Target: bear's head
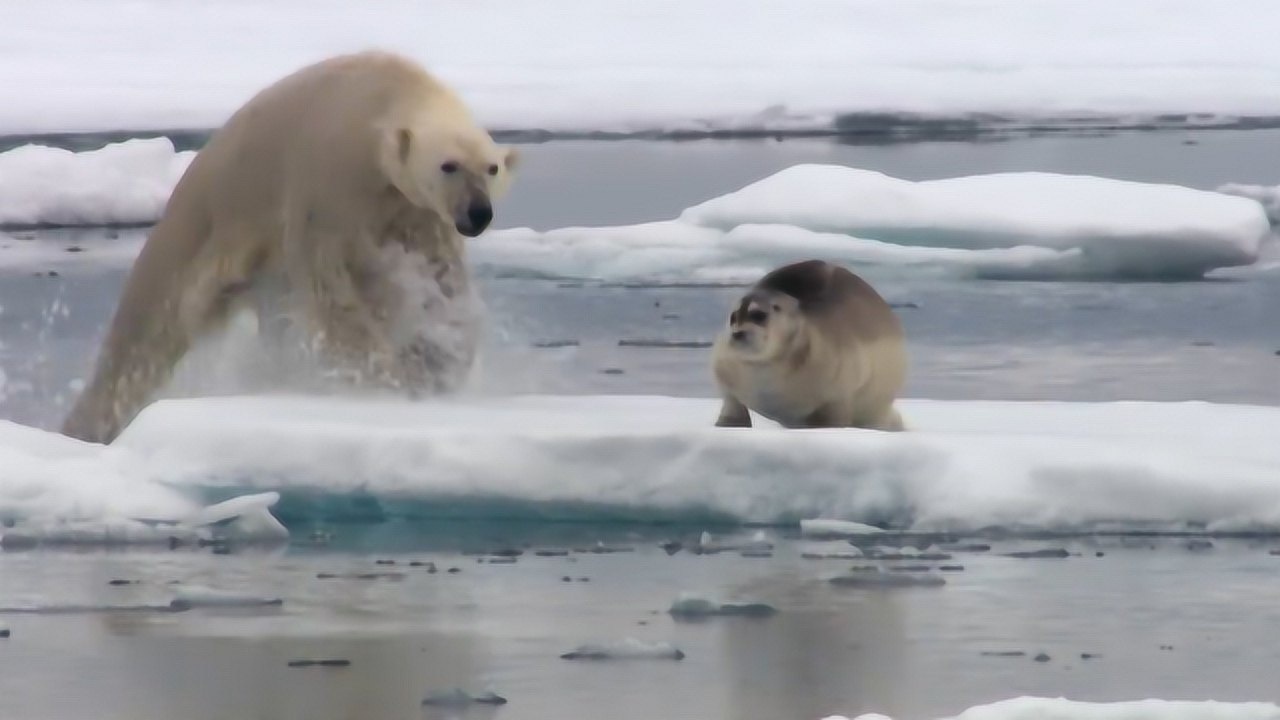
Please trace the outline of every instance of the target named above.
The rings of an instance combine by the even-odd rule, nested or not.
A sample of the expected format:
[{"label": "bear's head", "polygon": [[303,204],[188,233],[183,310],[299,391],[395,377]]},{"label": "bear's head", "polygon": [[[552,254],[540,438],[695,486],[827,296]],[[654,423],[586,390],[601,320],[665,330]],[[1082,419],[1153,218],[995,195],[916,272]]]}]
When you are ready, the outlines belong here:
[{"label": "bear's head", "polygon": [[486,131],[469,124],[439,122],[386,129],[382,149],[382,167],[390,182],[415,205],[436,211],[442,218],[451,221],[458,232],[467,237],[479,236],[493,219],[493,202],[505,193],[519,158],[517,149],[496,145]]}]

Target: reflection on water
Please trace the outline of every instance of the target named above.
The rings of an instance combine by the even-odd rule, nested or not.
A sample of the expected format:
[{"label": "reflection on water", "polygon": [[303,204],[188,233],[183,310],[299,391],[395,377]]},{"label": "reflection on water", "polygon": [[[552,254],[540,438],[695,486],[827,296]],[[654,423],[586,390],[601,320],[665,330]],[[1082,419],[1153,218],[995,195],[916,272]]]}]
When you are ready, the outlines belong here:
[{"label": "reflection on water", "polygon": [[[512,720],[561,720],[566,717],[810,720],[835,713],[883,712],[899,718],[942,718],[970,706],[1025,693],[1104,701],[1149,697],[1234,700],[1271,699],[1280,646],[1267,642],[1280,618],[1272,600],[1280,588],[1268,542],[1215,540],[1212,549],[1192,551],[1175,539],[1076,539],[1063,545],[1074,555],[1066,559],[1026,561],[1002,556],[1016,541],[1001,542],[989,553],[961,553],[944,587],[881,592],[833,586],[824,578],[848,571],[849,561],[803,561],[799,542],[778,537],[773,559],[667,554],[649,538],[623,554],[538,557],[528,552],[513,564],[493,565],[427,545],[390,552],[331,552],[300,547],[269,554],[12,552],[0,554],[0,606],[46,603],[163,603],[178,584],[285,598],[283,609],[140,614],[0,615],[13,637],[0,641],[0,718],[150,720],[422,718],[424,696],[457,688],[475,695],[491,689],[510,702],[482,712]],[[765,601],[780,611],[772,617],[676,621],[664,611],[681,592],[695,592],[727,601]],[[672,642],[686,653],[685,660],[564,661],[558,655],[581,644],[625,639]],[[317,574],[376,570],[404,572],[402,580],[319,579]],[[291,659],[350,660],[348,667],[289,668]],[[441,570],[432,574],[409,560],[433,561]],[[1021,651],[1021,657],[984,657],[987,651]],[[375,557],[396,561],[394,568],[375,564]]]}]

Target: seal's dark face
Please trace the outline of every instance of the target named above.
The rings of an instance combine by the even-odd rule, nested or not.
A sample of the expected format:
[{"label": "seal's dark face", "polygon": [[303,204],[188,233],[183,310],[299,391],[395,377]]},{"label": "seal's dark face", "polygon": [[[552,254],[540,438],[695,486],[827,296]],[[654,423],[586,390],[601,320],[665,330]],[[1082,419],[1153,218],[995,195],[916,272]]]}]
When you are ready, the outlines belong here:
[{"label": "seal's dark face", "polygon": [[729,346],[739,353],[746,355],[770,357],[782,350],[794,333],[799,320],[799,308],[795,299],[783,294],[757,291],[745,295],[729,316],[727,328]]}]

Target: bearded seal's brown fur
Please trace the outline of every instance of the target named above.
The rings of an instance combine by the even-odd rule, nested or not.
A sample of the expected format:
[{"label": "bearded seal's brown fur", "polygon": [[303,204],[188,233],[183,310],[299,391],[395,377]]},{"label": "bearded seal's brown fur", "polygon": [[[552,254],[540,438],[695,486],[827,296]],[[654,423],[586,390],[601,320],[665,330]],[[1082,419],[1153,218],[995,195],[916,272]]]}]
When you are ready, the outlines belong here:
[{"label": "bearded seal's brown fur", "polygon": [[717,426],[750,427],[750,410],[790,428],[854,427],[892,431],[905,429],[894,402],[905,381],[907,366],[904,331],[893,309],[867,282],[844,268],[819,260],[810,260],[781,267],[770,272],[740,299],[714,346],[712,367],[723,401]]}]

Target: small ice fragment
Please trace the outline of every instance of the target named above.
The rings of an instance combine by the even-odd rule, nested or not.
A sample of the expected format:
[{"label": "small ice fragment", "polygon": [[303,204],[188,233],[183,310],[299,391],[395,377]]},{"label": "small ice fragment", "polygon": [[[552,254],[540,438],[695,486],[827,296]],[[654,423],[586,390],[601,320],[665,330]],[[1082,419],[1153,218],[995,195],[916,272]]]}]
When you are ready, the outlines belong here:
[{"label": "small ice fragment", "polygon": [[444,707],[457,709],[473,704],[502,705],[508,703],[505,698],[491,691],[487,691],[474,696],[459,688],[451,690],[432,693],[422,700],[421,704],[425,706]]},{"label": "small ice fragment", "polygon": [[351,662],[346,659],[335,658],[333,659],[302,659],[292,660],[288,662],[288,667],[310,667],[314,666],[325,667],[345,667],[350,666]]},{"label": "small ice fragment", "polygon": [[988,552],[991,548],[990,544],[976,543],[955,543],[953,544],[945,544],[937,547],[940,552],[948,552],[952,553],[959,552]]},{"label": "small ice fragment", "polygon": [[734,603],[724,603],[691,593],[682,593],[673,603],[668,611],[673,617],[689,619],[723,616],[754,617],[767,617],[777,613],[776,608],[764,603],[756,602]]},{"label": "small ice fragment", "polygon": [[575,660],[653,659],[683,660],[685,652],[666,642],[648,643],[632,638],[626,638],[621,641],[609,643],[591,643],[582,645],[560,656],[562,659]]},{"label": "small ice fragment", "polygon": [[1019,551],[1006,553],[1007,557],[1023,559],[1040,559],[1045,558],[1049,559],[1066,558],[1070,555],[1067,550],[1060,548],[1049,548],[1029,551]]},{"label": "small ice fragment", "polygon": [[945,579],[936,575],[919,575],[899,573],[867,572],[859,572],[850,574],[832,577],[829,582],[837,586],[887,589],[894,588],[921,587],[932,587],[946,585]]},{"label": "small ice fragment", "polygon": [[227,608],[238,608],[279,606],[283,604],[283,598],[254,596],[193,587],[176,595],[170,602],[170,607],[183,610],[206,607]]}]

